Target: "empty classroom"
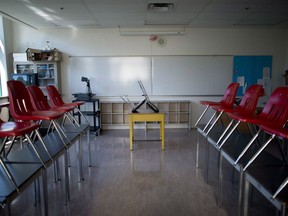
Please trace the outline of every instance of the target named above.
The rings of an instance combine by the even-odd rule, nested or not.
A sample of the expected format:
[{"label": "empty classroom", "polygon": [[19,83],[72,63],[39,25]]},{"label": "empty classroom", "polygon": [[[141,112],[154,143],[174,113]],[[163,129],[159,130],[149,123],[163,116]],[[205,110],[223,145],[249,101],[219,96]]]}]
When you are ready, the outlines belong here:
[{"label": "empty classroom", "polygon": [[0,216],[30,215],[87,215],[91,216],[136,215],[209,215],[228,216],[287,215],[288,193],[287,154],[288,86],[288,3],[283,0],[237,0],[233,1],[215,0],[177,0],[173,1],[135,0],[12,1],[4,0],[0,2],[0,140]]}]

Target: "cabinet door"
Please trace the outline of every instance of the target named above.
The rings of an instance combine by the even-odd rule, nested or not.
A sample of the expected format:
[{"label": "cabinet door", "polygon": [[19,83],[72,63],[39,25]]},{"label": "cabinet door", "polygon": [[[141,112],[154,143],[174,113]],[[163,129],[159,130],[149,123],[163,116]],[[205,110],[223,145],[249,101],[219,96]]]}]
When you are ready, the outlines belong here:
[{"label": "cabinet door", "polygon": [[45,87],[48,85],[53,84],[51,85],[56,85],[57,88],[55,77],[56,72],[57,73],[56,69],[56,65],[53,63],[37,63],[36,66],[36,70],[38,74],[38,78],[39,86],[44,88]]},{"label": "cabinet door", "polygon": [[14,67],[14,73],[34,73],[34,64],[32,63],[16,63]]}]

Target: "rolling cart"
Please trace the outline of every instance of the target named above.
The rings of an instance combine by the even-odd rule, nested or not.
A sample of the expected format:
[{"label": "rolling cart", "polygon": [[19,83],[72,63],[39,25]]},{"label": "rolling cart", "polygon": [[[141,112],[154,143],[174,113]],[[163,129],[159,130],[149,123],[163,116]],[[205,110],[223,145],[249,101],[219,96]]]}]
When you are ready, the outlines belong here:
[{"label": "rolling cart", "polygon": [[[82,114],[88,116],[92,116],[93,118],[93,124],[90,129],[92,131],[94,131],[96,136],[101,135],[102,130],[101,127],[100,110],[100,103],[99,99],[86,97],[88,98],[78,98],[74,100],[73,101],[73,102],[78,101],[85,101],[85,103],[92,103],[93,108],[91,109],[93,110],[81,110]],[[77,115],[79,123],[81,124],[81,117],[79,113],[74,113],[74,115]],[[78,107],[79,109],[80,111],[80,107]]]}]

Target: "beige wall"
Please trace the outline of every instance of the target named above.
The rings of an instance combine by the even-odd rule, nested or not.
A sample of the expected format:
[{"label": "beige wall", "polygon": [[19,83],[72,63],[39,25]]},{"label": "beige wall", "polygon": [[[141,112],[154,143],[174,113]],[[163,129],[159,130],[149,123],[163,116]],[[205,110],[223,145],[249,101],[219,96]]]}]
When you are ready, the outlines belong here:
[{"label": "beige wall", "polygon": [[[67,99],[71,99],[69,79],[69,56],[123,56],[146,55],[273,55],[272,82],[272,88],[274,89],[278,86],[283,84],[283,80],[282,75],[287,68],[288,62],[287,52],[288,48],[287,42],[288,35],[286,30],[252,29],[207,29],[203,28],[193,29],[186,29],[186,34],[182,36],[166,36],[167,44],[165,47],[159,47],[156,43],[149,40],[149,36],[120,36],[118,28],[104,29],[95,29],[91,28],[85,29],[44,29],[36,30],[14,22],[12,27],[13,37],[13,52],[24,52],[29,47],[40,49],[44,48],[48,40],[51,47],[59,49],[63,54],[63,60],[61,64],[62,88],[62,92]],[[193,111],[192,123],[194,122],[202,108],[198,103],[199,100],[208,98],[197,97],[187,98],[194,102],[192,107]],[[216,100],[219,98],[211,98]]]}]

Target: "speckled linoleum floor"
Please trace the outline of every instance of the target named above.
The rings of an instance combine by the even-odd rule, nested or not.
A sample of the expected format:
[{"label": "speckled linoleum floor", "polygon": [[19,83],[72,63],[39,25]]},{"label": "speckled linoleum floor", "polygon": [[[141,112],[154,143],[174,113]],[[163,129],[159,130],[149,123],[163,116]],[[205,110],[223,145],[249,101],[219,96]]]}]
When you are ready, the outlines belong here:
[{"label": "speckled linoleum floor", "polygon": [[[217,154],[213,154],[212,149],[210,156],[209,176],[207,182],[204,177],[204,142],[200,143],[200,168],[196,168],[195,164],[196,148],[196,130],[180,129],[165,129],[165,150],[161,151],[160,141],[150,141],[159,138],[159,130],[136,130],[135,135],[135,149],[131,152],[129,148],[129,130],[104,130],[100,137],[91,133],[92,155],[92,167],[88,167],[87,146],[84,142],[84,181],[79,182],[77,169],[76,148],[72,147],[70,151],[71,159],[71,167],[69,167],[71,199],[68,204],[64,205],[62,181],[54,183],[53,172],[53,167],[49,167],[48,172],[49,208],[49,216],[72,216],[76,215],[95,216],[198,216],[204,215],[223,216],[237,215],[237,177],[234,176],[234,185],[228,177],[224,182],[223,204],[221,208],[217,207]],[[11,205],[11,216],[24,216],[39,215],[39,209],[35,203],[33,186],[31,186],[13,201]],[[258,194],[258,198],[253,198],[253,204],[249,211],[250,215],[273,215],[275,209]],[[225,172],[232,173],[232,168],[227,165]]]}]

